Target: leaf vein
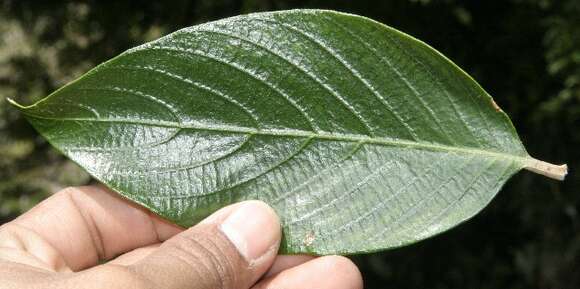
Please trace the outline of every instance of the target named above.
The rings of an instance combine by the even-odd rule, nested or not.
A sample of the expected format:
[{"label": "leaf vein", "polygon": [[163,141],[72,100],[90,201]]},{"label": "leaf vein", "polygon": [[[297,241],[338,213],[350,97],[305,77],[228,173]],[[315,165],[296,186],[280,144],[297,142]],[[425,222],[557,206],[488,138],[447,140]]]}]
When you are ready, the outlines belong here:
[{"label": "leaf vein", "polygon": [[307,113],[305,108],[301,106],[287,94],[274,84],[256,75],[247,69],[237,64],[228,61],[219,57],[197,51],[192,49],[184,48],[180,48],[168,46],[162,46],[158,45],[149,47],[148,49],[164,50],[169,51],[178,52],[190,55],[195,55],[204,58],[208,59],[215,62],[220,63],[235,69],[247,75],[261,83],[280,96],[293,106],[304,118],[308,123],[314,132],[319,132],[320,128],[316,124],[313,118]]},{"label": "leaf vein", "polygon": [[[430,198],[436,194],[439,190],[452,181],[454,181],[458,174],[452,174],[443,182],[441,182],[439,186],[430,193],[428,197],[422,199],[418,202],[413,205],[402,212],[396,217],[392,218],[397,221],[391,223],[391,224],[375,234],[369,238],[369,242],[375,240],[383,235],[384,233],[393,228],[407,218],[401,218],[404,216],[408,216],[409,213],[412,212],[422,204],[425,200]],[[475,157],[471,155],[468,159],[464,160],[461,166],[462,169],[466,167]],[[387,201],[381,202],[381,206],[386,205],[386,202],[391,199],[390,197]]]},{"label": "leaf vein", "polygon": [[[397,68],[387,59],[383,57],[378,55],[375,49],[368,44],[365,40],[351,30],[336,21],[335,21],[328,17],[322,16],[323,17],[336,25],[341,28],[352,36],[356,38],[371,50],[375,56],[377,56],[386,63],[389,68],[391,68],[403,83],[415,93],[417,93],[415,89],[411,86],[407,78],[403,76]],[[382,94],[378,94],[377,97],[381,102],[395,118],[400,124],[402,124],[410,135],[412,139],[419,141],[420,139],[413,128],[409,126],[408,122],[405,122],[388,101],[386,97],[382,96]]]},{"label": "leaf vein", "polygon": [[278,204],[292,194],[308,184],[321,175],[337,167],[342,163],[356,154],[360,149],[364,143],[362,142],[358,142],[353,149],[348,152],[347,154],[342,157],[334,164],[322,170],[301,183],[296,185],[293,189],[280,195],[276,198],[271,201],[274,206]]},{"label": "leaf vein", "polygon": [[314,133],[310,131],[306,131],[287,129],[261,129],[259,130],[250,128],[224,125],[215,125],[188,123],[179,123],[167,121],[140,119],[116,118],[101,119],[85,118],[57,118],[38,115],[25,111],[22,112],[28,116],[34,118],[61,121],[109,122],[114,123],[132,124],[155,125],[162,127],[168,127],[209,131],[229,133],[248,133],[260,135],[296,137],[310,137],[324,140],[343,141],[358,142],[360,141],[371,144],[408,148],[416,148],[431,151],[451,151],[469,154],[483,155],[500,157],[517,161],[522,166],[529,158],[510,154],[504,152],[477,148],[458,146],[452,146],[435,143],[417,142],[379,137],[372,138],[365,136],[353,134],[329,133],[322,132]]},{"label": "leaf vein", "polygon": [[[362,77],[358,71],[333,49],[317,40],[306,32],[294,26],[274,20],[266,19],[261,19],[255,18],[254,20],[271,23],[285,27],[290,30],[301,35],[313,43],[322,48],[323,51],[330,55],[343,65],[346,69],[350,73],[368,89],[375,97],[379,97],[380,93]],[[362,117],[362,114],[355,109],[353,105],[348,102],[344,98],[344,103],[347,104],[351,112],[364,123],[370,135],[374,136],[373,130],[369,123],[366,119]]]},{"label": "leaf vein", "polygon": [[[435,77],[431,71],[426,65],[411,54],[399,44],[399,42],[388,33],[384,33],[390,41],[399,48],[400,51],[408,56],[416,63],[422,66],[426,70],[430,77],[435,83],[443,92],[446,97],[446,99],[450,102],[451,106],[465,128],[474,138],[478,138],[469,127],[463,116],[458,110],[456,106],[455,102],[452,101],[450,96],[446,88],[441,85],[438,78]],[[409,83],[407,79],[403,77],[405,83],[409,85],[412,89],[417,98],[435,121],[442,132],[444,132],[447,137],[452,143],[457,144],[456,140],[450,136],[446,130],[442,126],[439,119],[435,113],[424,101],[416,89]],[[367,43],[367,45],[371,45]]]},{"label": "leaf vein", "polygon": [[[470,183],[463,191],[459,197],[457,198],[445,208],[426,225],[425,224],[424,228],[428,228],[434,223],[442,216],[449,211],[449,210],[462,201],[472,187],[486,171],[494,165],[498,160],[494,158],[494,159],[479,172],[478,172],[474,178]],[[501,174],[498,175],[502,176],[506,172],[510,165],[508,164],[503,170]]]},{"label": "leaf vein", "polygon": [[256,125],[258,129],[260,125],[260,121],[256,115],[247,107],[232,97],[216,89],[193,80],[183,76],[172,73],[168,71],[157,68],[151,66],[129,65],[120,65],[118,66],[113,66],[108,68],[113,69],[130,69],[148,71],[158,73],[162,75],[188,84],[222,98],[226,101],[240,108],[253,120]]},{"label": "leaf vein", "polygon": [[190,170],[214,162],[224,159],[236,153],[241,150],[244,146],[248,144],[250,140],[254,135],[249,133],[246,138],[227,152],[216,157],[199,163],[163,170],[138,171],[129,171],[117,172],[124,175],[129,175],[137,177],[150,175],[155,174],[164,174],[168,173],[181,171],[186,170]]},{"label": "leaf vein", "polygon": [[305,75],[316,82],[317,84],[332,95],[335,99],[355,116],[365,128],[369,136],[374,136],[373,130],[365,119],[356,111],[352,105],[347,102],[345,97],[340,94],[333,89],[314,74],[310,72],[304,67],[285,57],[278,52],[258,43],[251,40],[238,35],[227,33],[214,28],[215,29],[209,30],[196,29],[195,31],[212,33],[219,34],[233,38],[238,39],[247,43],[251,44],[264,50],[284,61],[294,67],[300,71]]},{"label": "leaf vein", "polygon": [[[352,195],[355,192],[359,190],[363,186],[368,184],[370,180],[374,179],[378,175],[386,168],[388,169],[393,168],[390,166],[396,162],[392,161],[388,161],[380,166],[373,172],[364,177],[362,180],[357,183],[351,188],[345,192],[340,196],[310,212],[310,213],[306,214],[300,218],[291,221],[286,224],[288,225],[292,225],[305,220],[310,219],[315,216],[322,212],[327,208],[333,205],[337,202]],[[328,188],[322,192],[325,193],[329,191],[333,188]]]}]

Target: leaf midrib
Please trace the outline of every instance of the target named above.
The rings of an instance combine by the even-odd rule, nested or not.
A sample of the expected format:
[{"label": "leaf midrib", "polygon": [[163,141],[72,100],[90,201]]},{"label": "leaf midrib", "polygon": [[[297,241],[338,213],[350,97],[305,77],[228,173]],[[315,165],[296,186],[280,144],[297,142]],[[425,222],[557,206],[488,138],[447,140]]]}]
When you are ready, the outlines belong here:
[{"label": "leaf midrib", "polygon": [[517,163],[523,168],[530,158],[510,154],[502,152],[493,151],[461,146],[457,147],[439,144],[386,138],[382,137],[371,137],[353,134],[327,133],[315,132],[292,129],[259,129],[235,126],[221,125],[198,125],[159,120],[140,120],[124,118],[103,118],[99,119],[89,118],[53,118],[30,113],[24,110],[33,107],[33,106],[22,108],[24,114],[30,117],[40,119],[60,121],[99,122],[112,123],[120,123],[164,127],[173,128],[221,132],[271,136],[290,137],[299,137],[326,140],[336,141],[357,142],[363,144],[370,144],[399,147],[420,149],[434,151],[443,151],[479,155],[496,158],[502,158],[510,160]]}]

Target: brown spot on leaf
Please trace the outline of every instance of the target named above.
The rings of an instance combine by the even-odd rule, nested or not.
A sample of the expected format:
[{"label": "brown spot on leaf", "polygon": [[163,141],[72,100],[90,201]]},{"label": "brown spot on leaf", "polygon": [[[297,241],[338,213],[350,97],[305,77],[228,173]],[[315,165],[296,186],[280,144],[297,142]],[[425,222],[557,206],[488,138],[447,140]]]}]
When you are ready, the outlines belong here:
[{"label": "brown spot on leaf", "polygon": [[501,109],[493,99],[491,99],[491,103],[494,109],[499,112],[500,110],[501,112]]},{"label": "brown spot on leaf", "polygon": [[315,235],[314,231],[309,231],[304,238],[303,243],[306,246],[311,246],[315,239]]}]

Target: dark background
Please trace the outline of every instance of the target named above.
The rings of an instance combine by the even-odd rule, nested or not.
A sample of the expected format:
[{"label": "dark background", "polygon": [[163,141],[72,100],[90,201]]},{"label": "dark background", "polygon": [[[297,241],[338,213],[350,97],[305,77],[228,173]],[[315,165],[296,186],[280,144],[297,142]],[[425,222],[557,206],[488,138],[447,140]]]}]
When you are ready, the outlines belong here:
[{"label": "dark background", "polygon": [[30,127],[16,110],[8,106],[5,97],[11,97],[21,103],[31,103],[82,74],[95,65],[112,57],[129,48],[187,26],[248,12],[300,8],[327,8],[364,15],[406,32],[425,41],[452,59],[475,78],[510,116],[530,154],[553,163],[568,163],[572,171],[565,182],[558,182],[526,172],[520,173],[511,179],[488,208],[469,222],[444,234],[408,247],[381,253],[354,257],[363,272],[367,288],[580,288],[580,176],[575,170],[580,164],[580,0],[431,1],[427,0],[367,1],[270,1],[266,0],[146,1],[114,1],[50,1],[0,0],[0,224],[13,218],[53,192],[65,186],[90,182],[89,176],[54,150]]}]

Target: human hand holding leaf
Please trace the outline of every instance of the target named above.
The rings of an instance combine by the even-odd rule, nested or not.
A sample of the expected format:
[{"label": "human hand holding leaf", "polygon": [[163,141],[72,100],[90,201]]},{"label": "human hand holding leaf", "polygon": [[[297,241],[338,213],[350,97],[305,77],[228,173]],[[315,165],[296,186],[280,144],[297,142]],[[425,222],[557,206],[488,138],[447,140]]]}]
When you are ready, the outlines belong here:
[{"label": "human hand holding leaf", "polygon": [[17,105],[35,127],[48,141],[99,180],[122,195],[183,226],[191,225],[224,205],[247,199],[260,199],[273,206],[280,216],[285,238],[281,248],[286,253],[348,254],[381,250],[415,242],[446,230],[473,216],[491,200],[508,178],[523,168],[557,179],[564,179],[566,166],[556,166],[534,159],[527,154],[508,117],[473,79],[438,52],[408,35],[363,17],[322,10],[295,10],[239,16],[188,28],[130,50],[96,68],[37,103],[26,107]]}]

